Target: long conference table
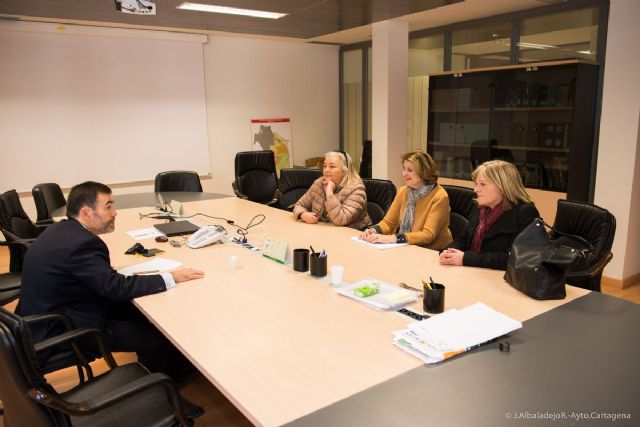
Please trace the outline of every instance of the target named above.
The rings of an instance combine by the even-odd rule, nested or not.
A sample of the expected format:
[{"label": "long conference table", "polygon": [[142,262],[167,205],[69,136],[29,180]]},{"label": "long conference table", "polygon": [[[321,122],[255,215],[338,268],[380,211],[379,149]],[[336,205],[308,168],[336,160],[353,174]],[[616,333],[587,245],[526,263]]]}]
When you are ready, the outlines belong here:
[{"label": "long conference table", "polygon": [[[502,271],[439,265],[437,252],[411,246],[376,251],[349,239],[358,231],[326,224],[309,225],[295,221],[290,213],[232,197],[183,203],[184,215],[201,213],[234,221],[244,227],[258,214],[266,215],[263,223],[250,230],[249,243],[260,247],[268,237],[287,242],[291,248],[326,249],[329,265],[344,265],[346,283],[369,277],[393,284],[403,282],[418,288],[422,279],[430,277],[446,286],[445,309],[465,307],[479,301],[525,324],[506,338],[512,346],[509,353],[498,352],[495,342],[437,365],[428,365],[392,345],[392,333],[414,320],[395,312],[380,312],[337,294],[327,280],[317,279],[271,260],[237,244],[218,244],[196,250],[143,239],[142,244],[167,251],[160,256],[206,271],[205,279],[182,283],[170,291],[136,299],[135,304],[252,423],[265,426],[384,425],[512,425],[514,421],[532,421],[525,414],[540,411],[576,411],[585,418],[585,411],[614,412],[640,416],[635,408],[640,390],[638,334],[626,332],[640,322],[640,309],[635,304],[568,286],[565,300],[535,301],[504,283]],[[124,231],[149,227],[159,220],[140,218],[149,208],[119,209],[115,232],[102,236],[110,248],[114,268],[150,260],[123,255],[134,242]],[[221,224],[235,237],[236,228],[222,221],[199,216],[191,220],[201,224]],[[238,267],[232,270],[228,262],[231,255],[239,256]],[[422,314],[421,299],[407,308]],[[618,425],[630,421],[618,418]]]}]

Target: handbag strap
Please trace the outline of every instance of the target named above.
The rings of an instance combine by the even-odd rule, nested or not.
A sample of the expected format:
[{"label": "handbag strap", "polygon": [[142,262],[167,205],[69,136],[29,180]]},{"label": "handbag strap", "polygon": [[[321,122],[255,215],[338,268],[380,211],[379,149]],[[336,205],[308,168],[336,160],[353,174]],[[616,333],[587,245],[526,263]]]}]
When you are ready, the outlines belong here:
[{"label": "handbag strap", "polygon": [[548,224],[541,218],[542,217],[538,218],[543,225],[551,230],[553,233],[576,240],[584,245],[592,252],[594,252],[594,248],[592,244],[581,236],[579,236],[563,232],[553,228],[553,227]]}]

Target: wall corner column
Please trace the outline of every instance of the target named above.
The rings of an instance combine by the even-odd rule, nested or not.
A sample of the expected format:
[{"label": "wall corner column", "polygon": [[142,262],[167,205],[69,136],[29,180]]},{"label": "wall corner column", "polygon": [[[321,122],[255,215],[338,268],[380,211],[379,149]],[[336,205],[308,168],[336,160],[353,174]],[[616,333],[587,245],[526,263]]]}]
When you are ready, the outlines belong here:
[{"label": "wall corner column", "polygon": [[407,89],[408,67],[408,23],[402,22],[384,21],[372,25],[372,139],[372,174],[374,178],[389,179],[397,185],[403,185],[400,160],[400,156],[406,151],[407,127]]}]

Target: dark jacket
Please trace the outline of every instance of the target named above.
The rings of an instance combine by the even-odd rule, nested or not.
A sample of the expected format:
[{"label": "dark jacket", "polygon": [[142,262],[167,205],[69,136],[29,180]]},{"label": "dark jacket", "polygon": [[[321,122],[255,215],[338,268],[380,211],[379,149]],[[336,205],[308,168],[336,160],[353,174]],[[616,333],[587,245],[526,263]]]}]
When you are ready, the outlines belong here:
[{"label": "dark jacket", "polygon": [[[49,226],[29,247],[24,262],[20,299],[16,312],[22,316],[50,312],[67,314],[78,327],[102,328],[112,311],[114,304],[127,301],[137,297],[161,292],[167,289],[161,275],[145,276],[124,276],[118,273],[111,267],[108,248],[102,240],[74,220],[66,220]],[[32,328],[33,337],[36,342],[61,332],[59,327],[50,327]]]},{"label": "dark jacket", "polygon": [[508,255],[515,237],[539,215],[538,211],[533,204],[517,204],[510,210],[504,212],[487,232],[481,244],[480,252],[475,252],[470,250],[472,239],[479,222],[479,209],[476,207],[471,214],[468,227],[458,235],[453,243],[448,247],[458,249],[464,252],[463,265],[470,266],[506,270]]}]

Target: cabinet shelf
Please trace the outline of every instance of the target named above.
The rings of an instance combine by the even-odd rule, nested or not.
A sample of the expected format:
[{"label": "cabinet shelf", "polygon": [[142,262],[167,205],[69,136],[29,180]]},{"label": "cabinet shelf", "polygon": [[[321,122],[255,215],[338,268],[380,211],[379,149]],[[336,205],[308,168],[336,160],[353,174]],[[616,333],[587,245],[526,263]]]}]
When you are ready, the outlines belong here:
[{"label": "cabinet shelf", "polygon": [[448,108],[439,108],[431,109],[430,112],[435,113],[488,113],[492,110],[491,109],[487,107],[488,108],[468,108],[464,109]]},{"label": "cabinet shelf", "polygon": [[[492,149],[503,150],[517,150],[537,152],[562,153],[569,153],[570,149],[561,147],[557,148],[551,147],[529,147],[525,146],[503,145],[496,145],[491,147]],[[461,142],[454,142],[428,141],[428,146],[446,147],[457,148],[473,148],[484,147],[480,144],[473,144]]]},{"label": "cabinet shelf", "polygon": [[492,111],[501,112],[543,112],[564,111],[572,111],[574,107],[495,107]]}]

